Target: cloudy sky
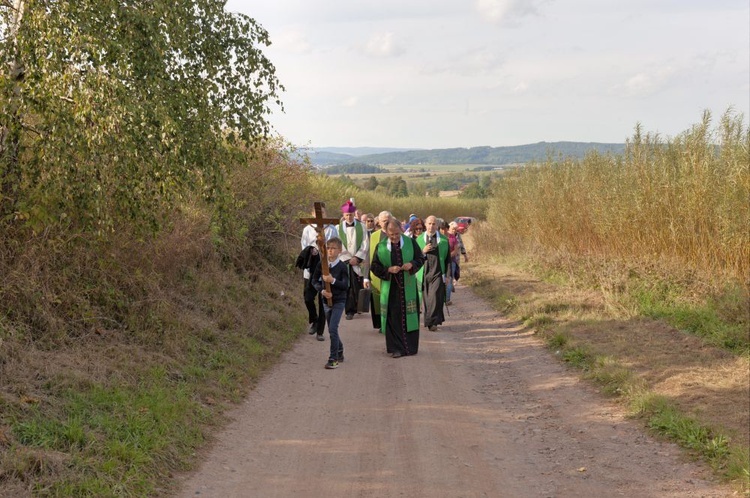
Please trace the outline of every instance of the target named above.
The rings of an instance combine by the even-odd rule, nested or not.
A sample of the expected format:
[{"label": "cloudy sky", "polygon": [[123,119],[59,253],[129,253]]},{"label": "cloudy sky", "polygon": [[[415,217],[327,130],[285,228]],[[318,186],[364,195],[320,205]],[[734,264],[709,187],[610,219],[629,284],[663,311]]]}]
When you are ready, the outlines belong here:
[{"label": "cloudy sky", "polygon": [[228,0],[227,9],[254,17],[270,34],[272,45],[264,50],[277,69],[277,75],[287,90],[281,95],[286,112],[275,112],[271,120],[278,133],[294,144],[301,147],[356,146],[427,148],[518,145],[546,141],[625,142],[639,121],[644,130],[672,137],[700,121],[703,110],[710,110],[717,121],[730,105],[747,117],[750,112],[750,2],[744,0]]}]

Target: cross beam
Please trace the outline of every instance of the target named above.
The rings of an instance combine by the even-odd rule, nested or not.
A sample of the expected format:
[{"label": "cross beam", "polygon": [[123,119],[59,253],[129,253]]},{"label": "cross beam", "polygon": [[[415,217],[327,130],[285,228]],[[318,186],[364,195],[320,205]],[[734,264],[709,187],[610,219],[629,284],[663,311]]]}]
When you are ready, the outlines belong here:
[{"label": "cross beam", "polygon": [[[340,219],[332,218],[323,218],[323,204],[320,202],[314,202],[315,218],[300,218],[300,223],[305,225],[310,224],[315,228],[317,235],[316,241],[321,260],[321,270],[323,275],[329,275],[329,270],[325,237],[325,224],[337,224]],[[330,283],[324,281],[325,288],[329,293],[331,292]],[[332,298],[327,298],[329,307],[333,307]]]}]

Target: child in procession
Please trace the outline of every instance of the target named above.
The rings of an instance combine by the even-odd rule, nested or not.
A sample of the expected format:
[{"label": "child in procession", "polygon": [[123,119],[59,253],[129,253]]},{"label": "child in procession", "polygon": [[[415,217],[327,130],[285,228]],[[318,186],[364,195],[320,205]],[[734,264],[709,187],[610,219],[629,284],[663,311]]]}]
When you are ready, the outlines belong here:
[{"label": "child in procession", "polygon": [[[339,259],[343,246],[341,239],[334,237],[326,242],[326,251],[329,268],[329,274],[324,276],[320,262],[313,272],[311,281],[316,290],[322,295],[325,315],[330,337],[330,348],[329,359],[325,366],[326,369],[336,369],[344,359],[344,348],[338,332],[340,321],[345,309],[349,284],[348,277],[348,265]],[[327,291],[325,287],[326,282],[330,284],[331,291]],[[328,298],[332,298],[332,306],[328,303]]]}]

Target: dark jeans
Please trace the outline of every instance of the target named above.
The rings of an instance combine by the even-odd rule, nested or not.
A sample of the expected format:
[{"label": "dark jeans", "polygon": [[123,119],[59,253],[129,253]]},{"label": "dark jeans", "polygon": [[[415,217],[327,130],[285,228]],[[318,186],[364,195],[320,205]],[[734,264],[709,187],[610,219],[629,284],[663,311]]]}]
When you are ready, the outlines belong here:
[{"label": "dark jeans", "polygon": [[451,300],[451,294],[453,290],[455,281],[455,276],[456,268],[458,264],[455,260],[451,259],[451,267],[448,274],[446,281],[446,302]]},{"label": "dark jeans", "polygon": [[308,323],[311,324],[316,323],[316,335],[323,335],[325,327],[326,320],[323,305],[323,301],[322,297],[315,289],[312,285],[309,278],[305,278],[304,281],[304,288],[303,292],[305,305],[308,311]]},{"label": "dark jeans", "polygon": [[341,319],[345,309],[345,302],[335,302],[334,300],[333,307],[329,307],[326,301],[324,303],[325,315],[328,327],[330,338],[330,352],[329,359],[334,360],[338,360],[343,354],[343,343],[341,342],[338,330]]}]

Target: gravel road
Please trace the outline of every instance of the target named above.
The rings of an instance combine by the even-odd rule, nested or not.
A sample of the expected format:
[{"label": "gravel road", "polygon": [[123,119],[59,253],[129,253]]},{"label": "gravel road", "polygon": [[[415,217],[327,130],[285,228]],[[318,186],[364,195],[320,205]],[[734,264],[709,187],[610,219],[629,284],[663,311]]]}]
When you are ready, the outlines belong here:
[{"label": "gravel road", "polygon": [[645,433],[637,421],[627,420],[618,404],[603,396],[557,360],[534,336],[492,310],[465,286],[458,286],[448,320],[437,332],[421,331],[419,355],[395,359],[386,356],[383,336],[372,328],[369,315],[363,314],[340,324],[347,359],[337,370],[324,370],[329,344],[305,335],[260,382],[245,401],[229,413],[231,423],[220,433],[197,471],[180,477],[179,497],[496,497],[732,497],[731,490],[712,482],[705,467],[687,460],[675,445],[658,441]]}]

